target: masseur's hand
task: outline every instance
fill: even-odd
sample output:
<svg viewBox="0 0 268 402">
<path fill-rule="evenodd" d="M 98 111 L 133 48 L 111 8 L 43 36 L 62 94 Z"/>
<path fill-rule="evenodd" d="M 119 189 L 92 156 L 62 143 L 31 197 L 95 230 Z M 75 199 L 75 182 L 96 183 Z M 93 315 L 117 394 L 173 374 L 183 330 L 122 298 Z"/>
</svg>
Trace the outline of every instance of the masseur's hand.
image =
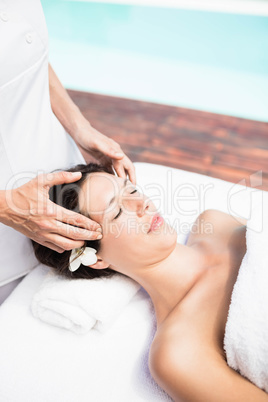
<svg viewBox="0 0 268 402">
<path fill-rule="evenodd" d="M 56 251 L 61 252 L 72 249 L 82 247 L 85 240 L 94 240 L 101 235 L 101 228 L 99 224 L 80 214 L 73 212 L 55 204 L 49 200 L 49 188 L 55 185 L 74 182 L 81 178 L 81 173 L 57 172 L 58 173 L 41 174 L 27 183 L 15 189 L 5 191 L 5 204 L 1 211 L 1 222 L 13 228 L 39 243 Z"/>
<path fill-rule="evenodd" d="M 136 182 L 135 167 L 131 161 L 124 153 L 118 143 L 104 135 L 92 127 L 87 120 L 83 120 L 74 136 L 73 136 L 85 159 L 88 163 L 88 156 L 93 156 L 100 163 L 108 167 L 113 167 L 119 177 L 126 178 L 128 174 L 130 180 L 134 185 Z"/>
<path fill-rule="evenodd" d="M 120 178 L 126 178 L 127 174 L 134 185 L 136 183 L 135 170 L 134 166 L 128 157 L 124 153 L 118 143 L 102 134 L 92 127 L 88 120 L 84 117 L 79 109 L 74 103 L 60 82 L 52 67 L 49 64 L 49 85 L 51 105 L 53 112 L 65 129 L 75 141 L 79 148 L 87 163 L 90 162 L 89 156 L 93 156 L 100 163 L 110 168 L 112 174 L 113 172 L 112 166 Z"/>
</svg>

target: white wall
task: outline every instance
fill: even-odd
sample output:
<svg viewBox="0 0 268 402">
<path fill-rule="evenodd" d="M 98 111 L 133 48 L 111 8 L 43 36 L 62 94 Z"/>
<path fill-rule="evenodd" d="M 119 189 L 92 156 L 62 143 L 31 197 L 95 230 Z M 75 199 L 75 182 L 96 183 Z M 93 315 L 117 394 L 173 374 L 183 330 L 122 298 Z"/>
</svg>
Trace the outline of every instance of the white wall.
<svg viewBox="0 0 268 402">
<path fill-rule="evenodd" d="M 190 9 L 211 11 L 218 12 L 236 13 L 241 14 L 259 15 L 268 16 L 268 0 L 65 0 L 68 1 L 84 1 L 102 3 L 124 4 L 135 5 L 139 5 L 154 6 L 176 8 Z"/>
</svg>

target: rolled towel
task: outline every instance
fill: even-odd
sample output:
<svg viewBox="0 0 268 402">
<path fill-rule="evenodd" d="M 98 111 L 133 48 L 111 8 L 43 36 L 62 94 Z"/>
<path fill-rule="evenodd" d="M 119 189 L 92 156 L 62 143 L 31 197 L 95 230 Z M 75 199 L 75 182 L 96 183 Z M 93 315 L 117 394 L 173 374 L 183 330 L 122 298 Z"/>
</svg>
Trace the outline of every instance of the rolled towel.
<svg viewBox="0 0 268 402">
<path fill-rule="evenodd" d="M 85 279 L 70 279 L 60 276 L 52 271 L 49 271 L 39 289 L 33 298 L 31 305 L 33 315 L 46 323 L 73 331 L 77 334 L 84 334 L 93 328 L 102 332 L 107 330 L 117 318 L 122 310 L 130 301 L 140 288 L 139 284 L 133 280 L 117 273 L 112 277 L 107 278 Z"/>
</svg>

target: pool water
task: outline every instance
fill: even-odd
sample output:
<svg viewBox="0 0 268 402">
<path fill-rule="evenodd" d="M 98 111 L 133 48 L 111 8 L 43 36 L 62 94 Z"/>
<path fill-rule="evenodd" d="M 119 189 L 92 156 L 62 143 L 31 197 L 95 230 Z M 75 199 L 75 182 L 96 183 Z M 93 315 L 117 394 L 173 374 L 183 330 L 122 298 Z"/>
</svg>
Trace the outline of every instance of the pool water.
<svg viewBox="0 0 268 402">
<path fill-rule="evenodd" d="M 155 7 L 138 6 L 57 0 L 42 0 L 50 38 L 50 62 L 64 85 L 69 88 L 109 95 L 173 105 L 268 122 L 268 17 Z"/>
</svg>

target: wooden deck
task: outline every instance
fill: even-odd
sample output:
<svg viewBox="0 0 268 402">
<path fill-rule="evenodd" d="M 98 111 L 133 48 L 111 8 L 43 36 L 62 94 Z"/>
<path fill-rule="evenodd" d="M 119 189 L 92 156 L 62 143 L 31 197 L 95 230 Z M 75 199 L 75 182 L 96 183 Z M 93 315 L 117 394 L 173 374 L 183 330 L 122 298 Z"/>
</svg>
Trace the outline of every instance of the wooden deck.
<svg viewBox="0 0 268 402">
<path fill-rule="evenodd" d="M 236 183 L 244 179 L 247 185 L 251 187 L 250 176 L 257 172 L 262 170 L 262 185 L 256 188 L 268 190 L 268 123 L 249 120 L 228 116 L 176 107 L 95 94 L 75 91 L 68 91 L 72 98 L 92 125 L 96 129 L 117 141 L 133 162 L 137 161 L 160 164 L 212 176 Z"/>
</svg>

